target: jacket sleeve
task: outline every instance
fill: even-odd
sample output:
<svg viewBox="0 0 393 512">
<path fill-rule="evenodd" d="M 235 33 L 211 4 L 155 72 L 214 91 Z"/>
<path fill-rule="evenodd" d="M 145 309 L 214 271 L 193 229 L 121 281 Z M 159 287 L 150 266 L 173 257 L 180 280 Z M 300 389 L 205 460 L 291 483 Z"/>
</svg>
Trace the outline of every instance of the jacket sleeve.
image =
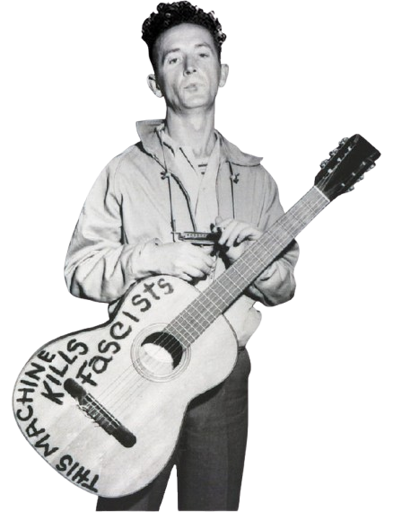
<svg viewBox="0 0 393 512">
<path fill-rule="evenodd" d="M 110 164 L 100 174 L 85 202 L 70 242 L 65 262 L 65 278 L 68 289 L 75 296 L 101 302 L 112 302 L 121 297 L 132 284 L 147 275 L 142 264 L 143 254 L 148 244 L 155 244 L 154 240 L 132 245 L 124 243 L 123 236 L 121 204 L 121 195 L 116 191 L 115 169 Z"/>
<path fill-rule="evenodd" d="M 250 297 L 262 303 L 267 306 L 274 306 L 288 301 L 294 296 L 296 285 L 294 274 L 294 268 L 297 262 L 299 255 L 299 247 L 296 241 L 293 241 L 284 251 L 250 286 L 247 290 L 246 294 Z M 278 189 L 276 183 L 267 171 L 262 168 L 263 175 L 262 188 L 262 206 L 259 220 L 258 227 L 262 232 L 266 231 L 276 220 L 282 216 L 284 212 L 279 199 Z"/>
</svg>

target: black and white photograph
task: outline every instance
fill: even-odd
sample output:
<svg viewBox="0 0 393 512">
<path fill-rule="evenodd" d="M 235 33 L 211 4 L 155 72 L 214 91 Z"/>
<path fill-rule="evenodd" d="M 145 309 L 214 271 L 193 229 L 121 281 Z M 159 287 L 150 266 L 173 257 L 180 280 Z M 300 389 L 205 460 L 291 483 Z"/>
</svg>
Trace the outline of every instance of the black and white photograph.
<svg viewBox="0 0 393 512">
<path fill-rule="evenodd" d="M 22 2 L 1 5 L 2 70 L 2 161 L 6 171 L 2 207 L 5 280 L 2 391 L 5 510 L 84 512 L 99 510 L 227 510 L 275 512 L 391 512 L 393 508 L 393 341 L 390 314 L 393 279 L 390 269 L 392 168 L 391 121 L 393 117 L 390 10 L 385 1 L 226 2 L 218 0 L 132 3 L 128 0 L 87 0 Z"/>
</svg>

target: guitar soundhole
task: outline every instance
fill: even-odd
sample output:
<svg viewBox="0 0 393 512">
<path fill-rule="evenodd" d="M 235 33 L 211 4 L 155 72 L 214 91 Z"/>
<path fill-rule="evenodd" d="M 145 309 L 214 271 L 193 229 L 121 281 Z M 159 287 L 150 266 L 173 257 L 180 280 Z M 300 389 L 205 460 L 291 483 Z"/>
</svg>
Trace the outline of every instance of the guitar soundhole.
<svg viewBox="0 0 393 512">
<path fill-rule="evenodd" d="M 159 326 L 155 325 L 147 331 L 142 331 L 134 342 L 131 352 L 132 362 L 139 373 L 150 380 L 162 382 L 171 380 L 183 371 L 189 360 L 190 356 L 190 349 L 183 346 L 181 342 L 172 335 L 162 330 L 158 330 Z"/>
<path fill-rule="evenodd" d="M 142 345 L 150 355 L 154 358 L 165 364 L 172 365 L 173 369 L 179 365 L 182 355 L 182 346 L 174 336 L 164 333 L 157 332 L 148 336 L 142 344 Z"/>
</svg>

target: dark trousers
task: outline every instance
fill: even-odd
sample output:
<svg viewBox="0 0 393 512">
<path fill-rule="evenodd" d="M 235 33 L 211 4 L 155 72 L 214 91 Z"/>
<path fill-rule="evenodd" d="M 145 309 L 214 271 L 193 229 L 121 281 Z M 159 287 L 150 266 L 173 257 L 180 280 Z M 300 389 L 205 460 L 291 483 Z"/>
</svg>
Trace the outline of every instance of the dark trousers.
<svg viewBox="0 0 393 512">
<path fill-rule="evenodd" d="M 176 450 L 172 459 L 158 477 L 146 487 L 134 494 L 120 498 L 98 498 L 97 511 L 129 510 L 150 511 L 159 510 L 173 465 L 177 465 L 178 497 L 178 510 L 194 510 L 207 511 L 238 510 L 247 438 L 248 416 L 248 376 L 250 372 L 250 360 L 246 349 L 241 349 L 235 367 L 230 376 L 220 385 L 198 397 L 191 402 L 186 414 Z"/>
</svg>

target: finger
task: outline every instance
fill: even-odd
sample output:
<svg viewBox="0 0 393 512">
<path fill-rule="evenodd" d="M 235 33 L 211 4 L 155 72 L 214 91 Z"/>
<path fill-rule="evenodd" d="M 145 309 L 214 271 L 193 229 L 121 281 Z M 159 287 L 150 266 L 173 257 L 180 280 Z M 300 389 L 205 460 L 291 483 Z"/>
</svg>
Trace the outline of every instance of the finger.
<svg viewBox="0 0 393 512">
<path fill-rule="evenodd" d="M 209 270 L 214 266 L 214 260 L 211 255 L 213 253 L 214 249 L 213 245 L 209 246 L 205 246 L 201 247 L 202 246 L 195 247 L 196 251 L 194 255 L 195 261 L 197 266 L 201 265 Z"/>
<path fill-rule="evenodd" d="M 206 277 L 205 276 L 206 273 L 202 270 L 200 268 L 189 265 L 184 268 L 183 273 L 187 274 L 191 279 L 200 278 Z M 210 273 L 210 268 L 209 271 Z"/>
<path fill-rule="evenodd" d="M 221 224 L 223 220 L 221 216 L 217 216 L 215 219 L 215 223 L 210 225 L 212 226 L 211 227 L 212 231 L 216 231 L 217 230 L 217 226 Z"/>
<path fill-rule="evenodd" d="M 200 246 L 194 245 L 188 242 L 180 242 L 179 245 L 182 244 L 181 255 L 181 265 L 188 264 L 199 266 L 202 260 L 203 264 L 210 268 L 214 265 L 214 260 L 209 254 L 215 249 L 211 246 L 205 248 Z"/>
<path fill-rule="evenodd" d="M 255 228 L 248 226 L 248 227 L 241 230 L 235 242 L 237 244 L 239 244 L 247 240 L 253 241 L 256 240 L 260 237 L 262 233 L 258 230 Z"/>
<path fill-rule="evenodd" d="M 230 241 L 231 238 L 232 240 L 233 235 L 237 236 L 238 233 L 240 228 L 239 223 L 235 221 L 232 221 L 231 223 L 227 225 L 225 229 L 222 233 L 218 242 L 220 245 L 224 245 L 231 246 L 234 240 Z"/>
<path fill-rule="evenodd" d="M 187 262 L 180 265 L 174 273 L 172 274 L 183 279 L 186 274 L 189 278 L 188 281 L 197 277 L 200 278 L 206 277 L 204 276 L 209 275 L 212 270 L 212 268 L 206 265 L 195 262 Z"/>
<path fill-rule="evenodd" d="M 187 253 L 183 253 L 182 258 L 177 261 L 176 264 L 180 272 L 187 272 L 191 269 L 196 269 L 203 274 L 201 275 L 196 275 L 192 272 L 193 277 L 203 277 L 201 276 L 209 274 L 214 266 L 214 259 L 203 251 L 200 247 L 193 246 L 192 250 L 188 250 Z"/>
<path fill-rule="evenodd" d="M 239 225 L 236 225 L 234 229 L 232 229 L 226 243 L 229 247 L 232 247 L 241 244 L 238 240 L 238 238 L 243 229 L 248 229 L 243 226 L 238 224 Z"/>
<path fill-rule="evenodd" d="M 220 236 L 218 242 L 221 246 L 227 238 L 228 232 L 229 234 L 228 230 L 230 227 L 231 223 L 233 223 L 233 219 L 227 219 L 216 226 L 216 232 L 218 232 Z"/>
<path fill-rule="evenodd" d="M 235 220 L 231 218 L 223 219 L 220 217 L 216 217 L 215 224 L 213 230 L 213 232 L 217 232 L 219 230 L 225 230 L 228 225 Z"/>
<path fill-rule="evenodd" d="M 202 273 L 202 276 L 197 277 L 201 277 L 209 274 L 212 270 L 214 266 L 214 260 L 211 259 L 211 264 L 210 261 L 207 263 L 203 260 L 193 260 L 191 266 L 196 269 Z"/>
<path fill-rule="evenodd" d="M 200 250 L 205 254 L 207 255 L 211 255 L 214 251 L 214 245 L 212 244 L 210 245 L 205 245 L 199 246 Z"/>
<path fill-rule="evenodd" d="M 183 272 L 178 275 L 178 277 L 179 277 L 185 281 L 190 282 L 194 279 L 186 273 L 184 272 Z"/>
</svg>

